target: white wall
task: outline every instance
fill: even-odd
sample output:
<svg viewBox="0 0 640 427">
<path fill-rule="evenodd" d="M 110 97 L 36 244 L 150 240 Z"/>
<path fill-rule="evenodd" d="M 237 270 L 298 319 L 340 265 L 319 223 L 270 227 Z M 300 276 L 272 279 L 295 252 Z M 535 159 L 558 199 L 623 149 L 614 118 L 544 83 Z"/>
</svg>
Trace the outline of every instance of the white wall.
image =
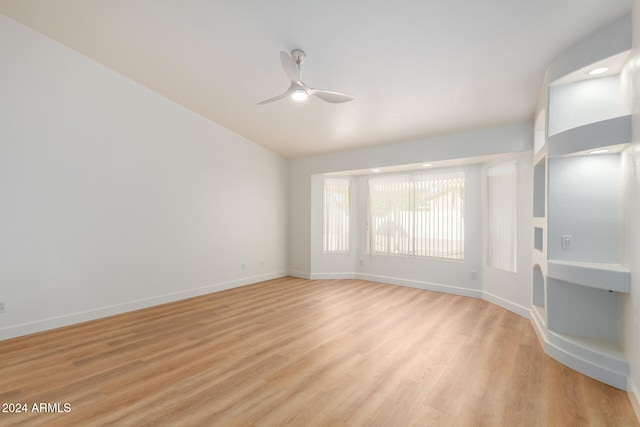
<svg viewBox="0 0 640 427">
<path fill-rule="evenodd" d="M 288 236 L 287 245 L 288 251 L 287 262 L 288 274 L 293 276 L 305 278 L 310 278 L 311 270 L 310 237 L 311 239 L 311 175 L 307 170 L 312 166 L 303 161 L 291 161 L 289 165 L 288 210 Z"/>
<path fill-rule="evenodd" d="M 517 218 L 517 257 L 516 272 L 509 272 L 486 265 L 486 242 L 483 247 L 483 263 L 484 267 L 482 279 L 483 289 L 483 298 L 526 317 L 530 315 L 529 311 L 532 305 L 532 283 L 531 256 L 533 245 L 533 223 L 531 214 L 533 209 L 533 169 L 532 165 L 533 157 L 532 152 L 528 152 L 509 159 L 502 159 L 501 161 L 515 160 L 517 164 Z M 485 243 L 487 237 L 486 232 L 487 228 L 485 220 L 483 226 Z M 486 194 L 486 181 L 483 186 L 483 194 Z M 485 204 L 484 212 L 486 212 L 486 196 L 482 203 Z"/>
<path fill-rule="evenodd" d="M 549 259 L 601 263 L 619 264 L 619 243 L 618 239 L 621 217 L 620 176 L 620 154 L 605 154 L 573 157 L 561 157 L 549 159 L 549 182 L 554 184 L 549 186 L 548 195 L 548 210 L 549 214 L 547 251 Z M 561 238 L 564 234 L 572 237 L 571 248 L 562 248 Z"/>
<path fill-rule="evenodd" d="M 8 311 L 0 316 L 0 339 L 284 275 L 286 269 L 287 161 L 278 156 L 90 60 L 0 15 L 0 276 L 0 300 L 7 301 Z"/>
<path fill-rule="evenodd" d="M 354 277 L 356 261 L 356 254 L 358 250 L 358 235 L 355 231 L 359 218 L 359 214 L 361 207 L 359 203 L 359 189 L 356 181 L 353 177 L 345 176 L 340 176 L 340 178 L 351 180 L 350 209 L 350 228 L 351 232 L 350 239 L 351 250 L 347 253 L 323 253 L 323 224 L 324 182 L 325 175 L 313 175 L 311 179 L 311 242 L 310 246 L 311 260 L 311 274 L 310 278 L 317 279 L 346 278 Z"/>
<path fill-rule="evenodd" d="M 353 216 L 359 229 L 354 233 L 358 236 L 351 254 L 323 254 L 321 248 L 321 209 L 322 197 L 321 174 L 436 161 L 505 153 L 530 151 L 532 147 L 533 129 L 531 124 L 520 124 L 424 140 L 299 159 L 291 162 L 290 175 L 289 273 L 302 277 L 355 277 L 482 297 L 482 173 L 480 165 L 463 167 L 467 173 L 466 228 L 465 261 L 461 262 L 397 257 L 372 256 L 366 253 L 366 232 L 362 229 L 366 215 L 366 183 L 364 178 L 354 178 Z M 531 243 L 523 253 L 528 274 L 523 284 L 515 284 L 517 305 L 531 297 L 530 259 Z M 521 197 L 531 200 L 530 184 Z M 499 298 L 511 297 L 511 289 Z M 477 272 L 476 279 L 471 279 L 471 272 Z M 500 289 L 493 289 L 500 295 Z"/>
<path fill-rule="evenodd" d="M 623 200 L 625 204 L 625 212 L 622 250 L 623 264 L 631 270 L 631 291 L 629 295 L 622 295 L 621 300 L 623 318 L 621 325 L 621 334 L 624 351 L 630 363 L 629 388 L 635 398 L 631 399 L 635 406 L 636 414 L 640 417 L 640 358 L 640 220 L 640 154 L 640 0 L 634 0 L 633 7 L 633 47 L 632 54 L 625 68 L 624 73 L 628 90 L 632 97 L 631 101 L 632 113 L 632 130 L 633 144 L 622 153 Z"/>
</svg>

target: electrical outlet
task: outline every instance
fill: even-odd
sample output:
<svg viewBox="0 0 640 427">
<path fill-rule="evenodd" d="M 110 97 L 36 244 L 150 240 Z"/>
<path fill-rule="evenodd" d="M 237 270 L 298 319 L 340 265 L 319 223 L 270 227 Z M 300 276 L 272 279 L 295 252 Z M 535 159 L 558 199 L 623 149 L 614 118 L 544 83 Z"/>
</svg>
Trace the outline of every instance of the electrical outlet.
<svg viewBox="0 0 640 427">
<path fill-rule="evenodd" d="M 572 244 L 572 236 L 570 235 L 562 235 L 561 238 L 561 245 L 563 249 L 570 249 Z"/>
<path fill-rule="evenodd" d="M 4 301 L 0 301 L 0 313 L 5 313 L 7 310 L 7 303 Z"/>
<path fill-rule="evenodd" d="M 261 263 L 261 268 L 264 268 L 265 266 L 265 264 L 263 260 Z"/>
<path fill-rule="evenodd" d="M 477 272 L 475 271 L 471 271 L 470 275 L 470 279 L 473 280 L 477 280 Z"/>
<path fill-rule="evenodd" d="M 246 271 L 246 264 L 242 263 L 241 266 L 241 271 Z"/>
</svg>

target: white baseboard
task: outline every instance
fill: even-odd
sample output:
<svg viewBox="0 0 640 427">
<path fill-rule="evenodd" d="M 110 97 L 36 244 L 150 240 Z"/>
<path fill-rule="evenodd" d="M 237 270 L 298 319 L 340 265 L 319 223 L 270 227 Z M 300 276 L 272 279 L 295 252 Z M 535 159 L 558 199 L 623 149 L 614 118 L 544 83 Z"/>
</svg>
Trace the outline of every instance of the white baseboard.
<svg viewBox="0 0 640 427">
<path fill-rule="evenodd" d="M 546 320 L 542 318 L 542 317 L 538 309 L 534 306 L 531 310 L 531 316 L 530 320 L 535 333 L 542 348 L 544 348 L 546 340 L 547 340 L 546 335 Z"/>
<path fill-rule="evenodd" d="M 358 279 L 372 281 L 389 284 L 405 286 L 434 291 L 458 295 L 480 298 L 499 306 L 528 319 L 532 319 L 530 310 L 522 306 L 490 293 L 480 290 L 432 283 L 399 278 L 393 277 L 359 273 L 346 272 L 342 273 L 310 273 L 294 272 L 290 271 L 288 275 L 314 280 L 347 279 Z"/>
<path fill-rule="evenodd" d="M 356 277 L 355 273 L 314 273 L 310 275 L 310 280 L 323 280 L 344 279 L 355 279 Z"/>
<path fill-rule="evenodd" d="M 585 375 L 616 388 L 627 390 L 629 386 L 628 379 L 629 365 L 623 354 L 615 354 L 611 351 L 606 351 L 588 344 L 576 337 L 557 333 L 548 330 L 545 325 L 545 321 L 537 310 L 533 308 L 532 312 L 531 323 L 545 353 L 559 362 Z"/>
<path fill-rule="evenodd" d="M 305 272 L 293 270 L 288 270 L 287 273 L 288 276 L 305 279 L 309 280 L 311 279 L 311 275 L 309 272 Z"/>
<path fill-rule="evenodd" d="M 482 295 L 482 299 L 487 301 L 521 316 L 527 319 L 531 319 L 531 310 L 522 306 L 490 293 L 483 290 Z"/>
<path fill-rule="evenodd" d="M 545 343 L 544 348 L 545 353 L 560 363 L 585 375 L 616 388 L 623 390 L 628 389 L 626 384 L 628 369 L 617 369 L 616 365 L 620 365 L 620 360 L 613 357 L 601 363 L 597 363 L 592 360 L 594 358 L 602 359 L 603 356 L 594 351 L 587 350 L 580 352 L 573 352 L 572 349 L 566 347 L 572 347 L 571 343 L 559 343 L 554 340 L 550 340 Z"/>
<path fill-rule="evenodd" d="M 637 387 L 633 381 L 629 376 L 627 379 L 627 386 L 629 398 L 633 407 L 635 414 L 640 422 L 640 393 Z"/>
<path fill-rule="evenodd" d="M 136 310 L 220 291 L 286 276 L 286 272 L 280 271 L 254 276 L 176 292 L 103 307 L 39 320 L 31 322 L 0 328 L 0 341 L 26 335 L 62 327 Z"/>
<path fill-rule="evenodd" d="M 404 286 L 445 293 L 478 298 L 482 298 L 482 293 L 480 290 L 437 284 L 386 276 L 350 272 L 336 273 L 310 273 L 291 270 L 287 272 L 289 276 L 312 280 L 352 279 L 357 279 L 371 281 L 388 284 Z"/>
<path fill-rule="evenodd" d="M 479 298 L 481 298 L 482 292 L 479 290 L 431 283 L 385 276 L 374 275 L 368 274 L 356 273 L 354 278 L 358 279 L 378 282 L 383 283 L 410 287 L 458 295 Z"/>
</svg>

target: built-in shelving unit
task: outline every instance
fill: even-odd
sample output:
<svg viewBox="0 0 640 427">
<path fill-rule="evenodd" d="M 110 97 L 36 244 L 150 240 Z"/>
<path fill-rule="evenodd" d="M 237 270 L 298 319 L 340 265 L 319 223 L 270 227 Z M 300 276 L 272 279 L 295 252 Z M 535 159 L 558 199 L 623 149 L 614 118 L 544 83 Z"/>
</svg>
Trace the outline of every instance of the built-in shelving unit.
<svg viewBox="0 0 640 427">
<path fill-rule="evenodd" d="M 630 49 L 630 20 L 625 17 L 575 45 L 550 65 L 540 99 L 534 134 L 533 187 L 532 322 L 547 354 L 570 367 L 612 386 L 625 389 L 629 364 L 620 348 L 618 337 L 619 294 L 630 292 L 630 272 L 620 262 L 619 250 L 621 209 L 620 166 L 620 150 L 631 141 L 631 117 L 620 72 Z M 590 76 L 587 71 L 597 66 L 609 66 L 609 70 L 600 76 Z"/>
<path fill-rule="evenodd" d="M 534 245 L 532 253 L 533 268 L 532 273 L 532 319 L 546 329 L 547 319 L 545 306 L 546 296 L 546 243 L 545 239 L 547 223 L 546 219 L 547 211 L 546 197 L 547 173 L 546 165 L 547 159 L 546 128 L 546 107 L 538 112 L 534 128 L 534 145 L 533 190 L 533 223 Z"/>
</svg>

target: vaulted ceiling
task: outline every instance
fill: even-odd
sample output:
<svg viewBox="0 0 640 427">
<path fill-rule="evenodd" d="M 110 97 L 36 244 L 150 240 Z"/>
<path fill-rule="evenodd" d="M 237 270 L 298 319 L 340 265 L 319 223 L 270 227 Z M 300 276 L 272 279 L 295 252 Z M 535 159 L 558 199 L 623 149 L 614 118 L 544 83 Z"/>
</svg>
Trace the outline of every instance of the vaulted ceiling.
<svg viewBox="0 0 640 427">
<path fill-rule="evenodd" d="M 249 0 L 0 0 L 0 12 L 165 96 L 195 112 L 267 148 L 289 158 L 420 139 L 445 134 L 532 120 L 546 66 L 563 50 L 601 26 L 630 12 L 632 0 L 333 0 L 317 1 L 281 0 L 273 2 Z M 329 104 L 313 97 L 301 103 L 287 98 L 263 106 L 256 103 L 285 91 L 290 84 L 280 65 L 279 51 L 289 52 L 298 47 L 308 53 L 302 69 L 304 79 L 310 86 L 353 94 L 356 100 L 342 104 Z"/>
</svg>

